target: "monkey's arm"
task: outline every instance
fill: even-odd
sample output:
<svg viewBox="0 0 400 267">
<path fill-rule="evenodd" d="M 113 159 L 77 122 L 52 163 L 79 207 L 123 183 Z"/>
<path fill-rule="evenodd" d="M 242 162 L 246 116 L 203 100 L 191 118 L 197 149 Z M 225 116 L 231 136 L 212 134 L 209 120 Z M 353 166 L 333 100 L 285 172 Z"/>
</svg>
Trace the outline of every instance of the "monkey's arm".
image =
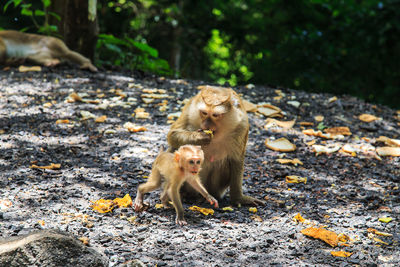
<svg viewBox="0 0 400 267">
<path fill-rule="evenodd" d="M 210 204 L 215 206 L 215 208 L 218 208 L 218 201 L 212 196 L 211 196 L 200 182 L 199 177 L 194 177 L 196 178 L 188 179 L 187 181 L 190 185 L 202 195 Z"/>
</svg>

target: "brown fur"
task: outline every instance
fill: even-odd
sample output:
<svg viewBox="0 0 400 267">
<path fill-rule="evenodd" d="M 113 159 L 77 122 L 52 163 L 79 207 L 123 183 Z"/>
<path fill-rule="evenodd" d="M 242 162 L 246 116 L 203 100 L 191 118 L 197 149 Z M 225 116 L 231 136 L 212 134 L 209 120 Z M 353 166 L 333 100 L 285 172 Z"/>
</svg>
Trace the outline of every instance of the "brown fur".
<svg viewBox="0 0 400 267">
<path fill-rule="evenodd" d="M 93 65 L 89 59 L 76 52 L 69 50 L 67 46 L 59 39 L 52 37 L 34 34 L 24 33 L 16 31 L 0 31 L 0 64 L 10 64 L 27 60 L 28 61 L 46 66 L 55 66 L 64 60 L 73 62 L 79 65 L 83 69 L 88 69 L 91 71 L 96 72 L 97 68 Z"/>
</svg>

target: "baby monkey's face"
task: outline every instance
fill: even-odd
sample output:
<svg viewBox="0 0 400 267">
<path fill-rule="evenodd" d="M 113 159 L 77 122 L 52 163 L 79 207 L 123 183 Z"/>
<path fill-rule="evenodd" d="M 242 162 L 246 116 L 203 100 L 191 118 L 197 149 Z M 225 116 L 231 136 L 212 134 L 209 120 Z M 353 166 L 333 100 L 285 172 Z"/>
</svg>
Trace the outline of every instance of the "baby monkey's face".
<svg viewBox="0 0 400 267">
<path fill-rule="evenodd" d="M 187 162 L 187 167 L 188 171 L 194 175 L 198 174 L 201 168 L 202 160 L 201 158 L 197 157 L 192 157 L 194 158 L 190 158 Z"/>
</svg>

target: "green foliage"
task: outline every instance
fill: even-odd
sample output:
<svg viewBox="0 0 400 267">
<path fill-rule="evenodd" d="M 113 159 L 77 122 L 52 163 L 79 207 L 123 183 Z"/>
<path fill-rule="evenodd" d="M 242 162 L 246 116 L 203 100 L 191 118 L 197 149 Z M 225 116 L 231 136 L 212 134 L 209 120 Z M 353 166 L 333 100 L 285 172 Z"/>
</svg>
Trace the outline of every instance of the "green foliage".
<svg viewBox="0 0 400 267">
<path fill-rule="evenodd" d="M 161 75 L 172 75 L 172 71 L 169 66 L 167 61 L 159 58 L 158 51 L 147 44 L 136 41 L 132 38 L 126 37 L 124 39 L 118 38 L 110 34 L 100 34 L 97 43 L 97 56 L 98 54 L 97 62 L 101 65 L 112 65 L 121 66 L 125 68 L 145 71 L 155 73 Z"/>
<path fill-rule="evenodd" d="M 51 3 L 51 0 L 40 0 L 41 4 L 40 8 L 36 7 L 31 3 L 27 3 L 26 1 L 20 0 L 8 0 L 3 8 L 3 12 L 6 12 L 9 6 L 13 3 L 14 8 L 20 8 L 20 15 L 24 16 L 29 17 L 35 26 L 38 32 L 47 35 L 56 35 L 58 31 L 57 26 L 48 24 L 49 16 L 53 16 L 59 21 L 61 17 L 53 12 L 49 12 L 48 9 Z"/>
</svg>

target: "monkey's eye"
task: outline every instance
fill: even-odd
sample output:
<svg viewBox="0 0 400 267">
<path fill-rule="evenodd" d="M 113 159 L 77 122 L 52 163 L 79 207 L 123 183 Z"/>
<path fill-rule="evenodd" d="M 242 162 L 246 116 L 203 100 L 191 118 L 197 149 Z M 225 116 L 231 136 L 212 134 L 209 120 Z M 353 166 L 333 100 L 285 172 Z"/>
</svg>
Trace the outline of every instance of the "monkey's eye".
<svg viewBox="0 0 400 267">
<path fill-rule="evenodd" d="M 222 114 L 215 113 L 211 115 L 215 118 L 219 118 L 221 115 Z"/>
<path fill-rule="evenodd" d="M 200 111 L 202 115 L 207 116 L 208 113 L 206 111 L 202 110 Z"/>
<path fill-rule="evenodd" d="M 189 163 L 189 164 L 193 165 L 194 164 L 194 160 L 190 160 Z"/>
<path fill-rule="evenodd" d="M 197 163 L 196 164 L 200 165 L 200 160 L 199 160 L 195 162 Z"/>
</svg>

